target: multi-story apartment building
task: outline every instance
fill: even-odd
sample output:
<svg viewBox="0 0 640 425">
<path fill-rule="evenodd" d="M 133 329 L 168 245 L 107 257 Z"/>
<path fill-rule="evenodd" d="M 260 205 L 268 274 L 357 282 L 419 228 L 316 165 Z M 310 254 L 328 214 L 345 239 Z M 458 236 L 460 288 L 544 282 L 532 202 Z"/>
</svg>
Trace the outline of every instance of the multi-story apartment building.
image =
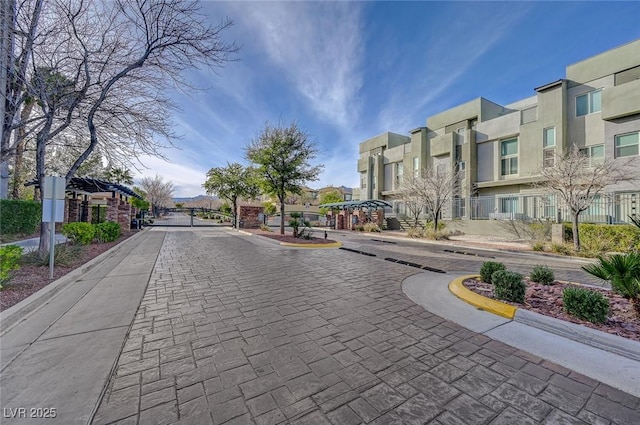
<svg viewBox="0 0 640 425">
<path fill-rule="evenodd" d="M 639 142 L 640 136 L 640 39 L 566 67 L 566 77 L 536 88 L 533 96 L 508 105 L 499 105 L 484 98 L 478 98 L 427 118 L 425 127 L 413 129 L 408 136 L 386 133 L 360 143 L 360 156 L 357 167 L 360 177 L 360 198 L 365 199 L 382 199 L 393 204 L 395 213 L 404 213 L 404 207 L 398 191 L 403 179 L 410 173 L 419 173 L 422 168 L 432 167 L 439 170 L 450 170 L 455 167 L 460 171 L 461 180 L 455 189 L 452 205 L 445 215 L 456 218 L 513 218 L 514 214 L 537 218 L 556 218 L 558 204 L 549 197 L 542 196 L 534 184 L 541 179 L 539 172 L 542 166 L 553 166 L 557 154 L 566 153 L 574 144 L 595 161 L 607 158 L 633 157 L 633 163 L 640 170 Z M 638 181 L 606 189 L 615 199 L 598 203 L 583 217 L 597 221 L 623 221 L 628 214 L 640 213 L 640 192 Z"/>
</svg>

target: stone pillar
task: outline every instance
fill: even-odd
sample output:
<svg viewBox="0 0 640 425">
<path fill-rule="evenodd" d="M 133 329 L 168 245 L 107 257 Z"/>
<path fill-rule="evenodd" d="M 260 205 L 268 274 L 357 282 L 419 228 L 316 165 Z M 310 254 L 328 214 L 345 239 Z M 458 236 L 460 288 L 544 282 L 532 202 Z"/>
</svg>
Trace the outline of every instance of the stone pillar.
<svg viewBox="0 0 640 425">
<path fill-rule="evenodd" d="M 87 199 L 81 202 L 81 212 L 80 221 L 84 222 L 91 223 L 92 219 L 92 213 L 90 201 Z"/>
<path fill-rule="evenodd" d="M 262 223 L 263 225 L 263 218 L 261 218 L 264 214 L 264 208 L 261 206 L 239 206 L 238 211 L 238 228 L 259 228 Z"/>
<path fill-rule="evenodd" d="M 130 227 L 131 223 L 131 205 L 124 201 L 118 205 L 117 210 L 117 221 L 119 224 L 122 232 L 128 231 L 132 228 Z"/>
<path fill-rule="evenodd" d="M 342 210 L 336 218 L 337 220 L 336 224 L 336 228 L 339 230 L 344 230 L 345 228 L 345 218 L 346 212 L 343 211 Z"/>
<path fill-rule="evenodd" d="M 106 221 L 118 222 L 118 209 L 120 202 L 121 201 L 117 198 L 108 198 L 107 202 Z"/>
<path fill-rule="evenodd" d="M 552 224 L 551 233 L 551 240 L 553 244 L 557 244 L 560 245 L 564 243 L 564 225 L 562 224 Z"/>
<path fill-rule="evenodd" d="M 80 221 L 81 200 L 77 198 L 67 199 L 66 206 L 67 204 L 66 211 L 67 209 L 66 216 L 66 222 L 71 223 Z"/>
</svg>

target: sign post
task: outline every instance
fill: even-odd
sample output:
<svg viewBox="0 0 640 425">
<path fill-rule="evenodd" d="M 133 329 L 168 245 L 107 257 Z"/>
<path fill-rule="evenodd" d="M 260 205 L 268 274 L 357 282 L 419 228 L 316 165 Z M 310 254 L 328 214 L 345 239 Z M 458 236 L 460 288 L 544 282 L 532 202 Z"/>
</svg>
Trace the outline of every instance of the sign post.
<svg viewBox="0 0 640 425">
<path fill-rule="evenodd" d="M 55 222 L 63 222 L 64 210 L 64 201 L 66 185 L 66 181 L 64 177 L 45 176 L 43 191 L 43 210 L 42 221 L 49 223 L 50 238 L 49 261 L 49 278 L 53 280 L 54 268 L 55 246 Z"/>
</svg>

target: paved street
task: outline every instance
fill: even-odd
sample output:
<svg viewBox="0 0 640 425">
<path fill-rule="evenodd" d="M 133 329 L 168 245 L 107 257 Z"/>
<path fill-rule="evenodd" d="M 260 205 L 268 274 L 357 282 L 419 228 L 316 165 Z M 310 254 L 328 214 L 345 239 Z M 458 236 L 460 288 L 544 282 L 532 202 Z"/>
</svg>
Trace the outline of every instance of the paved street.
<svg viewBox="0 0 640 425">
<path fill-rule="evenodd" d="M 406 297 L 401 288 L 402 280 L 418 271 L 413 268 L 341 250 L 283 249 L 256 236 L 243 236 L 224 229 L 168 229 L 145 292 L 104 397 L 94 417 L 93 424 L 314 424 L 533 424 L 537 423 L 640 424 L 640 400 L 579 374 L 460 327 L 424 310 Z M 483 258 L 452 254 L 432 257 L 391 244 L 350 240 L 346 245 L 396 251 L 396 255 L 416 256 L 423 264 L 441 268 L 476 271 Z M 523 266 L 529 259 L 510 260 Z M 579 268 L 563 263 L 567 270 Z M 157 228 L 147 232 L 166 232 Z"/>
</svg>

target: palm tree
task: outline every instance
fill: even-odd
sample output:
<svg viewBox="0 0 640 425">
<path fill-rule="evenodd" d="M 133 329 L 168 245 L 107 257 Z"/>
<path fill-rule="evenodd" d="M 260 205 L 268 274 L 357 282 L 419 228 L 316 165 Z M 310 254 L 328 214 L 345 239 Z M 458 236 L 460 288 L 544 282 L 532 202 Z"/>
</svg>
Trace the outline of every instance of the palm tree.
<svg viewBox="0 0 640 425">
<path fill-rule="evenodd" d="M 615 254 L 608 257 L 600 257 L 596 263 L 581 267 L 587 272 L 594 276 L 611 282 L 612 289 L 624 297 L 630 299 L 637 316 L 640 317 L 640 252 L 631 252 L 624 254 Z"/>
<path fill-rule="evenodd" d="M 106 177 L 109 181 L 114 183 L 121 184 L 131 185 L 134 183 L 131 173 L 128 169 L 124 168 L 110 168 L 106 173 Z"/>
</svg>

